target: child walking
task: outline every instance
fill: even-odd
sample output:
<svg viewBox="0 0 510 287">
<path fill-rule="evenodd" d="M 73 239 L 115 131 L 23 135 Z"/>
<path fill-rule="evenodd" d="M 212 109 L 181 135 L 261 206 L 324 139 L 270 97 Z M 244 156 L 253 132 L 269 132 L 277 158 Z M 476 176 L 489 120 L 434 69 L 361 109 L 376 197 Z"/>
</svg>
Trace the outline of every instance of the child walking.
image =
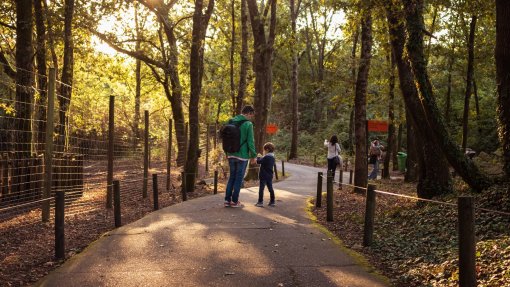
<svg viewBox="0 0 510 287">
<path fill-rule="evenodd" d="M 275 198 L 274 191 L 272 185 L 273 173 L 273 169 L 275 162 L 274 151 L 275 147 L 273 143 L 268 142 L 263 146 L 264 152 L 264 156 L 258 155 L 256 162 L 260 165 L 259 178 L 260 182 L 259 189 L 259 197 L 256 206 L 263 207 L 263 201 L 264 189 L 267 184 L 270 195 L 270 201 L 268 206 L 275 207 Z"/>
</svg>

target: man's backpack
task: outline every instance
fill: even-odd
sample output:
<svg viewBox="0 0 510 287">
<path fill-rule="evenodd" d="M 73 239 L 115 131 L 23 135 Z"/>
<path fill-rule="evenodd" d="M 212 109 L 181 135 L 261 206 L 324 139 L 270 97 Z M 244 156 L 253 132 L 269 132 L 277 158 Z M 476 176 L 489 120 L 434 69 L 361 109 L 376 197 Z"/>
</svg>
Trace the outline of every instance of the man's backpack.
<svg viewBox="0 0 510 287">
<path fill-rule="evenodd" d="M 231 119 L 228 123 L 223 126 L 220 130 L 220 136 L 222 140 L 222 146 L 224 151 L 228 153 L 234 153 L 239 151 L 242 145 L 246 144 L 246 140 L 241 144 L 241 135 L 240 126 L 248 120 L 243 120 L 234 123 Z"/>
<path fill-rule="evenodd" d="M 379 156 L 381 153 L 381 151 L 379 147 L 372 145 L 371 145 L 369 153 L 372 156 Z"/>
</svg>

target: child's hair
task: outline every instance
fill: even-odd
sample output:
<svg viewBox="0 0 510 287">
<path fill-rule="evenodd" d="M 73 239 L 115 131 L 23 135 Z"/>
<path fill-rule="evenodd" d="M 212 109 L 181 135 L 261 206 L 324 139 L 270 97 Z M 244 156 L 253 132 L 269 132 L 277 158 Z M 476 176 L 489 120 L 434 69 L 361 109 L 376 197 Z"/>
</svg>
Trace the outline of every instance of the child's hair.
<svg viewBox="0 0 510 287">
<path fill-rule="evenodd" d="M 268 142 L 264 144 L 263 149 L 268 152 L 274 152 L 275 148 L 274 144 L 270 142 Z"/>
</svg>

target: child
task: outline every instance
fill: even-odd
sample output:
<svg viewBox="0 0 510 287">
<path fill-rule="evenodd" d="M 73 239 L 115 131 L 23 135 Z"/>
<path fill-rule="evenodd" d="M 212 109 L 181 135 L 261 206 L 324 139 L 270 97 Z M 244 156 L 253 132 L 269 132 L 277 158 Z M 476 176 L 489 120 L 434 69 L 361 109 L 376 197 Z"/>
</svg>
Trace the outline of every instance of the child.
<svg viewBox="0 0 510 287">
<path fill-rule="evenodd" d="M 263 157 L 259 154 L 257 157 L 256 162 L 260 165 L 259 178 L 260 182 L 259 189 L 259 197 L 256 206 L 263 207 L 263 195 L 265 186 L 267 185 L 270 195 L 270 201 L 268 206 L 275 207 L 275 198 L 274 191 L 272 186 L 273 172 L 273 168 L 275 164 L 274 150 L 275 148 L 274 143 L 268 142 L 263 147 L 265 155 Z"/>
</svg>

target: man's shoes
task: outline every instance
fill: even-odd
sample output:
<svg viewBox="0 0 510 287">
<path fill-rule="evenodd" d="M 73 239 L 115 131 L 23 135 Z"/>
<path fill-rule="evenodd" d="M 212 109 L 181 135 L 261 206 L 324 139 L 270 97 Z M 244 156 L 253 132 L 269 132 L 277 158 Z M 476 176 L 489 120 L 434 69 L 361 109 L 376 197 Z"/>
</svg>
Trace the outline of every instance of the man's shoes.
<svg viewBox="0 0 510 287">
<path fill-rule="evenodd" d="M 263 207 L 263 205 L 264 207 L 263 202 L 258 202 L 254 205 L 258 207 Z"/>
<path fill-rule="evenodd" d="M 224 201 L 224 207 L 230 207 L 231 206 L 231 202 L 227 201 Z"/>
<path fill-rule="evenodd" d="M 239 201 L 237 202 L 232 202 L 230 205 L 230 207 L 236 208 L 243 207 L 245 206 Z"/>
<path fill-rule="evenodd" d="M 271 202 L 267 205 L 270 207 L 275 207 L 275 202 Z"/>
</svg>

